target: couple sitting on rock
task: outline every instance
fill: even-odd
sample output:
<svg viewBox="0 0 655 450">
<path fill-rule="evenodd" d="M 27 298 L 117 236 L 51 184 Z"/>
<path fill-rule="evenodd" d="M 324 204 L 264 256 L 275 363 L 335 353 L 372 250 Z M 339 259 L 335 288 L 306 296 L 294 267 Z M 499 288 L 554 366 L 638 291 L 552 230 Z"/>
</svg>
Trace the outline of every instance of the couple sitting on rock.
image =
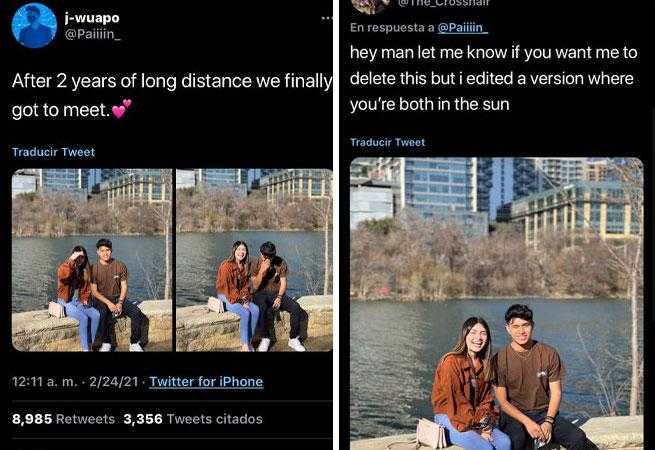
<svg viewBox="0 0 655 450">
<path fill-rule="evenodd" d="M 524 450 L 527 442 L 530 448 L 536 449 L 551 442 L 562 445 L 569 450 L 580 450 L 597 449 L 581 429 L 562 417 L 559 412 L 562 390 L 562 382 L 565 372 L 563 362 L 555 349 L 532 338 L 534 328 L 533 313 L 527 305 L 516 304 L 511 306 L 505 314 L 505 328 L 512 341 L 493 356 L 491 344 L 491 334 L 487 321 L 478 317 L 471 317 L 464 322 L 457 345 L 442 357 L 437 365 L 432 392 L 432 404 L 436 422 L 444 427 L 448 442 L 468 450 Z M 500 418 L 497 423 L 494 405 L 494 397 L 500 408 Z"/>
<path fill-rule="evenodd" d="M 240 325 L 241 347 L 243 351 L 253 351 L 251 341 L 257 329 L 262 339 L 256 351 L 266 352 L 271 344 L 268 316 L 278 310 L 287 311 L 290 315 L 291 326 L 288 345 L 295 351 L 306 351 L 300 340 L 300 324 L 302 309 L 294 299 L 286 295 L 288 266 L 285 261 L 277 255 L 275 245 L 269 241 L 260 246 L 260 255 L 255 262 L 250 263 L 247 243 L 237 240 L 233 245 L 230 257 L 220 264 L 215 283 L 218 298 L 225 302 L 225 309 L 240 315 Z"/>
<path fill-rule="evenodd" d="M 57 272 L 57 291 L 58 303 L 63 306 L 67 316 L 78 319 L 81 351 L 91 351 L 98 331 L 102 339 L 101 352 L 108 352 L 112 350 L 111 335 L 112 319 L 124 314 L 130 318 L 131 324 L 130 351 L 143 351 L 140 344 L 141 326 L 144 316 L 134 301 L 127 300 L 128 282 L 128 271 L 124 263 L 112 257 L 112 242 L 107 239 L 101 239 L 96 243 L 98 263 L 93 267 L 88 260 L 86 249 L 81 246 L 75 246 L 70 256 L 59 265 Z"/>
</svg>

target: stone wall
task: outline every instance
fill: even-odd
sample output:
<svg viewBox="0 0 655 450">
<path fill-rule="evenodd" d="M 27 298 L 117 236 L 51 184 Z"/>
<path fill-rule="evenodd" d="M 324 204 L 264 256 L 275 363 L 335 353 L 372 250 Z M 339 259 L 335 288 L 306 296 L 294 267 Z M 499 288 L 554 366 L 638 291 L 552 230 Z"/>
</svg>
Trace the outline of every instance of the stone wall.
<svg viewBox="0 0 655 450">
<path fill-rule="evenodd" d="M 239 316 L 231 312 L 218 313 L 210 311 L 206 305 L 199 305 L 176 308 L 176 343 L 177 351 L 234 351 L 240 348 L 239 330 Z M 331 349 L 332 327 L 332 295 L 324 296 L 305 296 L 298 299 L 298 303 L 308 315 L 301 322 L 301 339 L 320 337 L 329 339 Z M 289 319 L 289 314 L 282 311 L 276 320 L 275 327 L 276 340 L 284 340 L 288 339 Z"/>
<path fill-rule="evenodd" d="M 619 417 L 605 417 L 591 418 L 581 426 L 588 438 L 602 450 L 622 449 L 627 450 L 643 449 L 644 445 L 643 440 L 644 429 L 643 416 L 621 416 Z M 407 441 L 414 438 L 415 434 L 405 434 L 380 438 L 351 441 L 350 450 L 386 450 L 389 443 Z M 411 448 L 408 446 L 398 445 L 391 448 Z M 451 446 L 447 448 L 457 450 L 462 448 L 455 446 Z M 555 446 L 548 446 L 549 449 L 558 448 Z M 429 448 L 422 446 L 423 450 Z"/>
<path fill-rule="evenodd" d="M 21 351 L 80 351 L 78 320 L 67 317 L 60 319 L 49 316 L 47 310 L 34 311 L 12 314 L 12 341 L 15 349 Z M 140 303 L 139 307 L 147 318 L 142 328 L 142 340 L 145 344 L 146 350 L 155 348 L 159 350 L 168 351 L 172 350 L 172 300 L 148 300 Z M 126 316 L 122 316 L 117 319 L 114 329 L 116 334 L 112 336 L 114 345 L 117 345 L 119 350 L 126 350 L 129 344 L 130 328 L 130 320 Z"/>
</svg>

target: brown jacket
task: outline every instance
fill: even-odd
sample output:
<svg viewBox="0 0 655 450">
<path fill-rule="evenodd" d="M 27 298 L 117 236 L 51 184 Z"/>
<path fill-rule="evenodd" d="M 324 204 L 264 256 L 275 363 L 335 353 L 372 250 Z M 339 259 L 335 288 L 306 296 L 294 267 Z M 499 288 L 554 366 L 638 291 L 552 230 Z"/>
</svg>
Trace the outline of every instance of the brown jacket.
<svg viewBox="0 0 655 450">
<path fill-rule="evenodd" d="M 79 299 L 83 304 L 87 304 L 90 298 L 91 292 L 89 280 L 85 280 L 83 275 L 80 279 L 75 279 L 74 262 L 68 259 L 59 265 L 57 272 L 57 297 L 64 300 L 67 304 L 72 298 L 76 283 L 79 290 Z"/>
<path fill-rule="evenodd" d="M 483 366 L 476 371 L 472 366 L 468 357 L 459 355 L 449 355 L 437 366 L 432 392 L 432 406 L 435 414 L 446 414 L 454 427 L 461 432 L 468 431 L 472 424 L 481 420 L 488 414 L 493 415 L 493 408 L 492 385 L 483 378 Z M 471 385 L 472 377 L 476 380 L 476 406 L 474 409 Z"/>
<path fill-rule="evenodd" d="M 231 304 L 238 303 L 243 303 L 243 298 L 250 299 L 251 295 L 250 290 L 249 276 L 248 275 L 249 271 L 247 266 L 240 272 L 236 262 L 226 260 L 222 262 L 218 269 L 215 286 L 218 293 L 224 295 Z"/>
</svg>

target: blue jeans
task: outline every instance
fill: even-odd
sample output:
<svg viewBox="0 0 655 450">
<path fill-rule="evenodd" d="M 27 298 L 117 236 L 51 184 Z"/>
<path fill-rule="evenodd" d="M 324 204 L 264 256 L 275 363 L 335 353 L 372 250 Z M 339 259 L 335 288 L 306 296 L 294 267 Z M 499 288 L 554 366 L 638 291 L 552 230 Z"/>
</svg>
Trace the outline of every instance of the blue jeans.
<svg viewBox="0 0 655 450">
<path fill-rule="evenodd" d="M 79 322 L 79 332 L 81 348 L 85 351 L 90 351 L 92 345 L 95 339 L 99 325 L 100 317 L 99 311 L 92 306 L 81 303 L 78 298 L 73 298 L 67 303 L 62 299 L 58 299 L 58 303 L 64 307 L 67 316 L 77 319 Z M 89 322 L 90 324 L 90 336 L 89 333 Z"/>
<path fill-rule="evenodd" d="M 452 425 L 446 414 L 436 414 L 434 419 L 436 423 L 440 424 L 446 428 L 445 432 L 447 440 L 450 444 L 459 446 L 467 450 L 510 450 L 511 446 L 510 438 L 504 433 L 497 428 L 492 428 L 492 441 L 490 442 L 481 437 L 476 431 L 472 431 L 460 432 Z"/>
<path fill-rule="evenodd" d="M 246 309 L 242 304 L 238 303 L 231 304 L 224 295 L 220 294 L 217 297 L 224 302 L 226 311 L 235 313 L 240 316 L 240 335 L 242 344 L 249 344 L 255 332 L 259 316 L 259 307 L 251 301 Z"/>
</svg>

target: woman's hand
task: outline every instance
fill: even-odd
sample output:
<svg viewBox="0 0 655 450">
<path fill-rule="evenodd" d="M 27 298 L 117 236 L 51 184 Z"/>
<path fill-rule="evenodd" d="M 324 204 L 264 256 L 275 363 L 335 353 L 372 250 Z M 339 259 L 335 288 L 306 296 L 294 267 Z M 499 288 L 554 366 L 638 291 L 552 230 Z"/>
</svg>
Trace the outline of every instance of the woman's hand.
<svg viewBox="0 0 655 450">
<path fill-rule="evenodd" d="M 553 426 L 550 422 L 543 422 L 540 426 L 545 438 L 544 443 L 549 443 L 551 439 Z"/>
<path fill-rule="evenodd" d="M 491 427 L 489 427 L 484 429 L 483 429 L 480 434 L 482 438 L 489 442 L 492 442 L 493 440 L 491 433 Z"/>
<path fill-rule="evenodd" d="M 74 252 L 70 255 L 69 260 L 74 261 L 80 256 L 82 256 L 85 254 L 81 251 L 77 251 L 75 252 Z"/>
<path fill-rule="evenodd" d="M 243 300 L 242 298 L 242 306 L 247 309 L 249 308 L 250 301 L 249 300 L 244 298 Z"/>
<path fill-rule="evenodd" d="M 524 425 L 528 433 L 531 437 L 535 439 L 539 439 L 545 442 L 545 438 L 544 434 L 540 425 L 535 422 L 531 420 L 530 419 L 528 423 Z"/>
</svg>

